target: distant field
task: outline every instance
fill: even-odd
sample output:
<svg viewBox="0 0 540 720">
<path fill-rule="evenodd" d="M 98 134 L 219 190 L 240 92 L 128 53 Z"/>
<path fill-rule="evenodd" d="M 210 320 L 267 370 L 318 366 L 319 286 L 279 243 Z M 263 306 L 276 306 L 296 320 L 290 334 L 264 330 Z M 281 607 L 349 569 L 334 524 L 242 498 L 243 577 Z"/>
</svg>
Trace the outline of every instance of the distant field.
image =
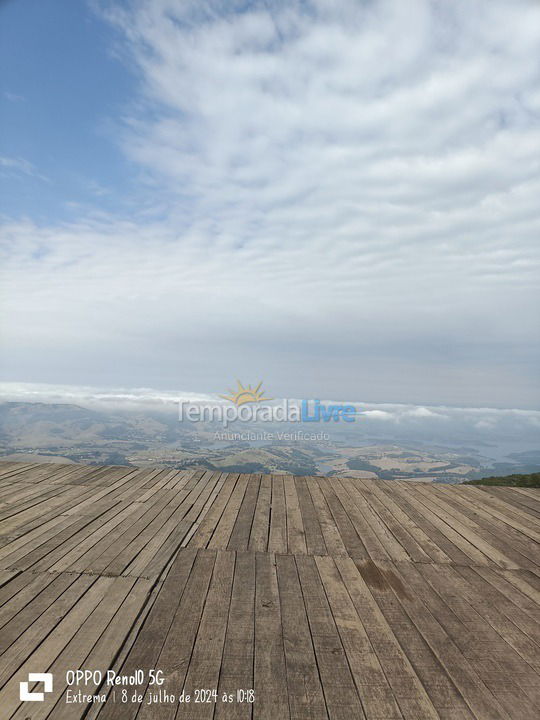
<svg viewBox="0 0 540 720">
<path fill-rule="evenodd" d="M 247 474 L 258 473 L 306 476 L 333 476 L 459 484 L 466 480 L 476 480 L 487 473 L 491 476 L 538 472 L 540 459 L 536 451 L 510 454 L 504 462 L 496 462 L 481 449 L 410 444 L 401 445 L 379 441 L 364 445 L 362 436 L 352 436 L 347 443 L 337 438 L 326 441 L 292 440 L 285 442 L 277 438 L 278 427 L 263 428 L 255 425 L 240 428 L 252 432 L 270 431 L 268 441 L 254 443 L 232 438 L 216 442 L 215 435 L 222 432 L 221 426 L 206 423 L 198 427 L 178 422 L 176 414 L 133 412 L 105 412 L 63 403 L 50 404 L 42 403 L 0 402 L 0 460 L 27 462 L 71 462 L 94 465 L 165 467 L 178 470 L 197 469 Z"/>
</svg>

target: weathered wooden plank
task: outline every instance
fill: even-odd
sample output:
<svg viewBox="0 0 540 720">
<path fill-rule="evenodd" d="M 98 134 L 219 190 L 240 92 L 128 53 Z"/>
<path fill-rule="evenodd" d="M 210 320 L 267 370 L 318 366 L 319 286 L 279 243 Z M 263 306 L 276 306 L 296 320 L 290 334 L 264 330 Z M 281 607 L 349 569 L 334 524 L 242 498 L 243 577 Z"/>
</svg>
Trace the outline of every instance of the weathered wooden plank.
<svg viewBox="0 0 540 720">
<path fill-rule="evenodd" d="M 366 574 L 371 585 L 370 590 L 383 616 L 410 663 L 440 717 L 452 717 L 453 713 L 462 718 L 474 718 L 454 684 L 445 671 L 439 660 L 429 646 L 400 603 L 399 598 L 408 589 L 397 583 L 390 573 L 396 574 L 395 566 L 388 566 L 378 578 L 371 573 Z M 399 563 L 398 568 L 404 564 Z M 404 713 L 407 714 L 404 706 Z"/>
<path fill-rule="evenodd" d="M 409 516 L 452 561 L 461 564 L 470 564 L 471 560 L 486 564 L 486 558 L 462 538 L 449 526 L 424 506 L 419 503 L 410 487 L 404 488 L 397 483 L 390 488 L 388 483 L 382 486 L 384 492 L 391 495 L 395 501 Z M 474 558 L 466 551 L 472 547 Z"/>
<path fill-rule="evenodd" d="M 352 553 L 357 557 L 369 558 L 369 554 L 362 540 L 359 536 L 354 523 L 334 491 L 333 484 L 331 486 L 325 478 L 317 478 L 318 484 L 332 515 L 341 536 L 343 543 L 348 553 Z"/>
<path fill-rule="evenodd" d="M 34 463 L 11 461 L 0 460 L 0 479 L 1 479 L 23 473 L 26 470 L 33 467 Z"/>
<path fill-rule="evenodd" d="M 316 511 L 327 550 L 328 554 L 333 555 L 337 555 L 346 554 L 346 549 L 338 529 L 316 479 L 312 477 L 307 477 L 306 483 L 312 499 L 313 505 Z"/>
<path fill-rule="evenodd" d="M 474 507 L 476 511 L 486 514 L 493 518 L 493 522 L 501 521 L 507 525 L 513 527 L 537 542 L 540 542 L 540 522 L 529 516 L 526 516 L 516 508 L 510 505 L 494 495 L 482 491 L 479 487 L 469 486 L 464 486 L 459 488 L 461 492 L 452 494 L 463 504 L 466 504 L 470 507 Z"/>
<path fill-rule="evenodd" d="M 304 531 L 306 547 L 306 552 L 313 555 L 323 555 L 327 553 L 327 550 L 319 520 L 312 498 L 307 486 L 305 477 L 295 477 L 294 479 L 302 520 Z"/>
<path fill-rule="evenodd" d="M 113 620 L 117 612 L 131 592 L 135 584 L 135 578 L 114 578 L 112 583 L 106 588 L 99 603 L 87 614 L 87 608 L 82 609 L 82 602 L 77 609 L 80 624 L 77 630 L 52 663 L 48 665 L 47 670 L 52 673 L 55 680 L 55 694 L 59 691 L 62 697 L 67 688 L 66 676 L 67 670 L 81 668 L 94 646 L 100 639 Z M 45 720 L 48 716 L 57 697 L 48 697 L 32 710 L 32 720 Z M 26 705 L 22 704 L 17 712 L 13 715 L 13 720 L 26 720 L 28 711 Z M 76 708 L 76 712 L 80 712 L 88 704 L 84 703 L 82 707 Z"/>
<path fill-rule="evenodd" d="M 496 588 L 504 597 L 511 601 L 511 603 L 525 613 L 534 620 L 539 617 L 540 609 L 538 603 L 533 600 L 519 588 L 512 584 L 501 572 L 493 568 L 480 567 L 476 566 L 474 571 Z M 538 627 L 538 620 L 536 624 Z"/>
<path fill-rule="evenodd" d="M 224 482 L 217 496 L 208 510 L 189 542 L 189 545 L 199 548 L 205 548 L 212 537 L 215 531 L 227 504 L 236 485 L 239 475 L 237 474 L 224 473 Z"/>
<path fill-rule="evenodd" d="M 14 508 L 18 508 L 26 501 L 41 497 L 52 491 L 57 492 L 61 491 L 58 487 L 49 483 L 38 483 L 34 484 L 20 483 L 14 483 L 7 488 L 2 488 L 2 503 L 9 506 L 8 512 Z M 6 515 L 6 511 L 2 511 L 2 516 Z"/>
<path fill-rule="evenodd" d="M 364 712 L 333 615 L 315 561 L 313 557 L 298 555 L 296 561 L 309 626 L 320 678 L 328 713 L 330 718 L 338 716 L 358 718 L 365 718 Z"/>
<path fill-rule="evenodd" d="M 160 573 L 174 554 L 181 547 L 187 545 L 189 533 L 207 505 L 216 485 L 220 484 L 220 473 L 213 473 L 206 478 L 206 482 L 197 485 L 194 489 L 174 511 L 166 522 L 156 532 L 154 528 L 154 535 L 143 549 L 139 550 L 125 570 L 124 574 L 150 576 L 149 571 Z"/>
<path fill-rule="evenodd" d="M 221 516 L 214 532 L 207 546 L 209 548 L 225 549 L 227 546 L 248 484 L 249 476 L 241 475 L 238 480 Z"/>
<path fill-rule="evenodd" d="M 0 533 L 9 535 L 26 533 L 50 519 L 61 514 L 66 514 L 70 508 L 80 503 L 82 497 L 89 498 L 94 494 L 92 488 L 78 488 L 80 487 L 71 487 L 62 488 L 56 493 L 47 498 L 46 501 L 38 503 L 22 511 L 17 511 L 10 517 L 0 522 Z"/>
<path fill-rule="evenodd" d="M 456 642 L 467 657 L 474 660 L 477 673 L 484 683 L 500 701 L 501 705 L 513 717 L 525 719 L 540 712 L 537 702 L 540 698 L 536 681 L 538 677 L 526 661 L 539 656 L 539 647 L 499 611 L 497 600 L 504 600 L 491 586 L 487 587 L 485 582 L 472 568 L 458 567 L 454 569 L 445 568 L 443 572 L 434 572 L 434 568 L 425 566 L 421 573 L 453 612 L 443 615 L 443 622 L 450 627 Z M 490 664 L 493 660 L 506 664 L 504 683 L 500 681 L 501 673 L 490 670 Z M 453 613 L 463 622 L 461 627 L 453 619 Z M 454 599 L 457 594 L 460 600 Z"/>
<path fill-rule="evenodd" d="M 270 527 L 268 545 L 268 551 L 276 553 L 286 553 L 288 550 L 287 533 L 287 521 L 284 482 L 283 476 L 276 475 L 272 475 L 272 493 L 271 506 Z"/>
<path fill-rule="evenodd" d="M 13 560 L 24 556 L 33 550 L 38 544 L 42 544 L 46 538 L 49 538 L 51 534 L 57 534 L 57 529 L 59 525 L 64 524 L 65 518 L 58 515 L 29 532 L 10 539 L 0 548 L 0 565 L 4 567 L 8 565 L 12 564 Z M 13 553 L 19 552 L 17 558 Z"/>
<path fill-rule="evenodd" d="M 513 654 L 510 648 L 526 662 L 530 664 L 536 663 L 540 658 L 540 625 L 523 613 L 506 597 L 477 573 L 474 568 L 458 567 L 455 573 L 466 581 L 459 584 L 460 592 L 465 599 L 505 642 L 511 648 L 504 647 L 505 656 Z"/>
<path fill-rule="evenodd" d="M 72 583 L 57 599 L 55 603 L 51 605 L 27 628 L 20 635 L 16 627 L 12 639 L 4 634 L 4 646 L 0 660 L 0 687 L 11 677 L 13 673 L 21 664 L 48 636 L 54 629 L 59 619 L 70 610 L 91 585 L 95 582 L 96 578 L 70 576 Z"/>
<path fill-rule="evenodd" d="M 125 641 L 140 611 L 149 595 L 151 586 L 149 581 L 142 579 L 137 579 L 123 600 L 113 618 L 84 661 L 84 667 L 102 671 L 103 677 L 111 667 L 115 657 Z M 74 720 L 73 704 L 66 704 L 66 691 L 63 692 L 47 720 Z M 92 680 L 81 687 L 84 693 L 91 695 L 95 694 L 100 687 L 99 683 Z M 85 712 L 88 705 L 82 704 L 81 711 Z M 71 664 L 72 660 L 69 655 L 66 661 Z"/>
<path fill-rule="evenodd" d="M 509 568 L 514 567 L 536 567 L 526 556 L 515 551 L 493 534 L 491 527 L 478 516 L 471 519 L 467 513 L 455 508 L 452 502 L 445 500 L 433 487 L 429 493 L 425 488 L 419 488 L 417 492 L 424 497 L 424 501 L 437 515 L 450 524 L 469 542 L 477 548 L 488 558 L 501 567 Z"/>
<path fill-rule="evenodd" d="M 167 686 L 178 694 L 184 685 L 203 610 L 215 563 L 216 551 L 200 550 L 195 560 L 181 599 L 169 629 L 156 665 L 162 670 L 167 680 Z M 137 720 L 153 720 L 174 717 L 176 708 L 163 705 L 155 706 L 144 704 L 140 709 Z"/>
<path fill-rule="evenodd" d="M 87 516 L 80 517 L 74 516 L 65 516 L 65 528 L 52 535 L 42 544 L 26 555 L 17 564 L 22 569 L 31 569 L 32 572 L 49 570 L 52 565 L 78 545 L 91 534 L 119 512 L 119 506 L 114 506 L 105 511 L 98 511 L 95 517 Z M 72 518 L 75 522 L 71 524 Z"/>
<path fill-rule="evenodd" d="M 384 494 L 374 482 L 368 483 L 359 478 L 358 485 L 363 489 L 363 493 L 394 536 L 400 543 L 413 561 L 418 562 L 430 562 L 434 560 L 449 562 L 450 560 L 430 539 L 389 496 Z"/>
<path fill-rule="evenodd" d="M 444 607 L 425 583 L 418 585 L 420 576 L 413 565 L 403 563 L 400 567 L 400 573 L 408 587 L 412 590 L 411 597 L 400 597 L 401 604 L 443 666 L 471 710 L 477 717 L 498 719 L 508 717 L 506 712 L 501 706 L 500 701 L 486 686 L 479 676 L 477 663 L 472 663 L 462 652 L 449 632 L 457 634 L 460 627 L 455 623 L 448 625 L 453 620 L 451 611 Z"/>
<path fill-rule="evenodd" d="M 67 570 L 74 572 L 81 572 L 85 570 L 93 558 L 100 555 L 103 549 L 114 543 L 121 535 L 126 525 L 132 525 L 134 521 L 144 513 L 146 509 L 144 505 L 129 504 L 106 521 L 101 523 L 92 533 L 88 535 L 70 551 L 49 568 L 54 572 L 61 572 Z"/>
<path fill-rule="evenodd" d="M 253 474 L 249 476 L 247 487 L 232 530 L 227 547 L 231 550 L 246 550 L 248 546 L 252 526 L 260 487 L 261 476 Z"/>
<path fill-rule="evenodd" d="M 227 551 L 217 551 L 215 564 L 192 654 L 184 685 L 184 690 L 194 698 L 196 689 L 217 690 L 219 681 L 227 627 L 235 567 L 235 554 Z M 203 703 L 192 703 L 189 712 L 193 720 L 211 719 L 214 715 L 214 702 Z"/>
<path fill-rule="evenodd" d="M 141 628 L 133 646 L 118 671 L 122 674 L 129 675 L 139 669 L 160 668 L 159 658 L 170 629 L 174 621 L 178 607 L 181 602 L 196 559 L 196 549 L 189 548 L 180 552 L 158 594 L 154 604 Z M 133 720 L 139 711 L 140 703 L 131 703 L 127 705 L 117 702 L 112 702 L 110 698 L 99 714 L 100 720 Z M 148 685 L 144 684 L 140 690 L 144 694 Z M 181 628 L 177 624 L 177 633 L 180 638 Z M 177 687 L 174 692 L 179 692 Z"/>
<path fill-rule="evenodd" d="M 191 539 L 195 534 L 207 516 L 220 494 L 226 480 L 227 473 L 219 473 L 216 475 L 217 481 L 208 496 L 201 496 L 205 500 L 204 505 L 201 506 L 201 501 L 200 499 L 193 505 L 198 514 L 196 518 L 192 524 L 190 529 L 187 533 L 182 541 L 182 546 L 184 547 L 188 545 Z"/>
<path fill-rule="evenodd" d="M 287 535 L 288 551 L 292 553 L 307 553 L 307 548 L 305 538 L 305 532 L 297 494 L 293 476 L 283 476 L 286 509 L 287 527 Z"/>
<path fill-rule="evenodd" d="M 75 488 L 68 488 L 51 484 L 38 486 L 38 492 L 33 494 L 33 496 L 25 498 L 19 503 L 8 503 L 0 512 L 0 528 L 3 534 L 8 534 L 12 528 L 15 528 L 23 524 L 28 520 L 43 512 L 43 506 L 48 506 L 54 508 L 61 504 L 63 498 L 72 497 L 78 497 L 80 491 Z"/>
<path fill-rule="evenodd" d="M 530 498 L 515 492 L 515 488 L 495 486 L 477 486 L 484 492 L 488 491 L 508 504 L 515 507 L 524 515 L 531 518 L 536 521 L 540 519 L 540 511 L 536 502 Z"/>
<path fill-rule="evenodd" d="M 363 575 L 350 558 L 336 558 L 335 562 L 340 575 L 347 589 L 357 613 L 362 620 L 368 640 L 386 677 L 396 701 L 404 718 L 438 718 L 437 712 L 432 701 L 415 672 L 410 660 L 405 651 L 398 642 L 378 604 L 381 598 L 392 590 L 392 585 L 399 588 L 400 594 L 404 591 L 392 576 L 384 575 L 384 585 L 374 572 L 373 563 L 365 563 Z M 321 559 L 320 565 L 321 568 L 325 559 Z"/>
<path fill-rule="evenodd" d="M 461 519 L 463 523 L 477 532 L 483 540 L 493 548 L 491 552 L 499 565 L 504 566 L 510 565 L 535 569 L 540 562 L 538 555 L 538 541 L 533 540 L 527 535 L 516 529 L 510 524 L 505 524 L 503 533 L 501 530 L 501 521 L 492 517 L 482 506 L 476 505 L 472 507 L 461 495 L 454 492 L 453 496 L 434 487 L 434 493 L 441 498 L 445 508 Z M 540 533 L 537 538 L 540 540 Z"/>
<path fill-rule="evenodd" d="M 367 718 L 387 718 L 391 720 L 398 720 L 403 717 L 384 671 L 370 641 L 363 623 L 363 615 L 359 615 L 353 603 L 349 592 L 337 568 L 335 559 L 327 557 L 315 559 L 331 610 L 364 711 Z"/>
<path fill-rule="evenodd" d="M 307 718 L 314 720 L 328 720 L 328 714 L 318 671 L 313 644 L 294 557 L 290 555 L 277 555 L 276 561 L 282 624 L 282 631 L 285 653 L 288 694 L 291 719 L 300 720 Z"/>
<path fill-rule="evenodd" d="M 78 597 L 75 603 L 63 618 L 46 637 L 38 647 L 32 646 L 19 646 L 18 658 L 25 659 L 20 667 L 14 662 L 15 654 L 7 652 L 3 657 L 0 673 L 0 682 L 5 682 L 11 675 L 11 681 L 5 684 L 0 693 L 0 705 L 8 718 L 16 710 L 20 703 L 19 696 L 19 682 L 27 679 L 28 672 L 35 672 L 34 668 L 40 668 L 41 672 L 46 672 L 89 616 L 101 601 L 113 582 L 112 578 L 98 578 L 86 591 L 83 595 Z M 71 587 L 72 590 L 77 582 L 81 589 L 85 589 L 80 577 Z M 24 639 L 28 632 L 32 631 L 35 623 L 19 639 Z M 5 667 L 8 655 L 10 659 L 10 665 Z M 62 600 L 67 593 L 61 596 Z"/>
<path fill-rule="evenodd" d="M 28 583 L 28 577 L 23 575 L 17 571 L 13 570 L 0 570 L 0 607 L 4 605 L 15 594 Z"/>
<path fill-rule="evenodd" d="M 272 492 L 271 487 L 272 479 L 270 475 L 264 474 L 261 478 L 259 491 L 256 504 L 251 532 L 248 546 L 249 550 L 258 551 L 267 551 L 268 543 L 270 524 L 271 498 Z"/>
<path fill-rule="evenodd" d="M 256 559 L 255 609 L 254 668 L 254 680 L 256 716 L 262 720 L 286 720 L 290 717 L 287 686 L 287 680 L 278 584 L 274 554 L 257 552 Z"/>
<path fill-rule="evenodd" d="M 116 542 L 109 544 L 107 548 L 87 566 L 88 571 L 95 573 L 101 573 L 113 575 L 119 575 L 125 570 L 144 546 L 148 539 L 152 538 L 156 529 L 161 528 L 173 513 L 181 498 L 174 498 L 173 491 L 167 491 L 168 494 L 152 505 L 142 504 L 147 510 L 124 530 Z"/>
<path fill-rule="evenodd" d="M 192 469 L 188 470 L 180 471 L 171 478 L 165 486 L 165 489 L 176 490 L 180 490 L 193 481 L 198 481 L 205 475 L 205 471 L 201 470 Z"/>
<path fill-rule="evenodd" d="M 18 584 L 15 580 L 10 584 L 14 587 L 9 588 L 11 595 L 0 604 L 0 629 L 4 628 L 17 614 L 16 625 L 18 629 L 23 628 L 22 616 L 30 602 L 34 606 L 41 602 L 43 593 L 42 591 L 55 580 L 57 576 L 44 573 L 36 575 L 25 573 L 19 575 L 20 582 Z M 5 631 L 0 638 L 0 652 L 6 640 Z"/>
<path fill-rule="evenodd" d="M 376 562 L 385 562 L 394 559 L 401 560 L 409 557 L 404 549 L 373 510 L 354 482 L 344 479 L 338 479 L 335 483 L 336 493 L 347 511 L 371 559 Z"/>
<path fill-rule="evenodd" d="M 254 651 L 255 603 L 255 554 L 248 552 L 237 552 L 234 577 L 219 682 L 218 692 L 220 696 L 224 693 L 231 694 L 235 697 L 238 689 L 253 689 L 254 685 L 253 667 Z M 246 702 L 220 703 L 216 707 L 215 717 L 219 720 L 233 718 L 237 720 L 251 718 L 252 710 L 251 704 Z"/>
</svg>

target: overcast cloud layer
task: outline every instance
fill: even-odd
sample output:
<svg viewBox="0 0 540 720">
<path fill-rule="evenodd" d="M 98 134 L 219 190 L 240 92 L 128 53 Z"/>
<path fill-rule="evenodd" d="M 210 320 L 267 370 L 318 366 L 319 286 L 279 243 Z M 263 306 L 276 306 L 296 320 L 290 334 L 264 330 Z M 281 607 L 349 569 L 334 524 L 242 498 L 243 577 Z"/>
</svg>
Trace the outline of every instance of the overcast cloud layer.
<svg viewBox="0 0 540 720">
<path fill-rule="evenodd" d="M 139 93 L 115 122 L 114 139 L 131 162 L 140 188 L 130 211 L 112 215 L 96 206 L 71 224 L 38 225 L 31 217 L 5 219 L 2 331 L 7 354 L 4 376 L 9 380 L 119 386 L 147 386 L 221 393 L 237 377 L 248 383 L 263 379 L 272 395 L 433 404 L 539 407 L 538 372 L 539 351 L 540 125 L 540 7 L 537 2 L 496 0 L 336 2 L 180 2 L 156 0 L 101 7 L 101 17 L 119 30 L 116 53 L 135 70 Z"/>
</svg>

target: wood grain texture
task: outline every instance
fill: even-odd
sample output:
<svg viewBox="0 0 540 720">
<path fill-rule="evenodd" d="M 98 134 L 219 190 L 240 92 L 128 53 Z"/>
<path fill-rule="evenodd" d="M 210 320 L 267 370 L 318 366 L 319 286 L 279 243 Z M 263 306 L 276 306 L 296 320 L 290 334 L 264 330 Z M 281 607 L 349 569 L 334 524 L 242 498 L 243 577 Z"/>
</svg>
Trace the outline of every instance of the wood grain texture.
<svg viewBox="0 0 540 720">
<path fill-rule="evenodd" d="M 0 718 L 7 720 L 171 720 L 189 719 L 320 720 L 529 720 L 540 716 L 540 490 L 515 488 L 429 485 L 364 479 L 229 474 L 211 470 L 87 466 L 0 462 Z M 104 703 L 67 704 L 66 670 L 83 667 L 129 675 L 141 668 L 146 673 L 133 702 L 119 703 L 119 692 L 93 678 L 82 692 L 105 695 Z M 216 698 L 197 704 L 147 703 L 156 691 L 147 673 L 159 668 L 166 678 L 162 691 L 195 695 L 198 689 L 216 690 Z M 20 703 L 19 684 L 31 672 L 53 672 L 55 690 L 41 703 Z M 237 691 L 255 690 L 255 702 L 239 702 Z"/>
</svg>

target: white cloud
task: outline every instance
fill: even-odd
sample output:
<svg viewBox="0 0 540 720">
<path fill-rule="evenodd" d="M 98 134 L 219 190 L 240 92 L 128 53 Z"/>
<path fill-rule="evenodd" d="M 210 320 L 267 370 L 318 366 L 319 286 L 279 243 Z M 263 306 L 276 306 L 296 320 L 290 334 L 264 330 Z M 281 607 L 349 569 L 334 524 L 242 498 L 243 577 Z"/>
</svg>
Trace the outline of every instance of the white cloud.
<svg viewBox="0 0 540 720">
<path fill-rule="evenodd" d="M 396 420 L 397 418 L 391 413 L 387 411 L 381 410 L 365 410 L 361 414 L 369 419 L 382 420 L 384 421 L 389 420 Z"/>
<path fill-rule="evenodd" d="M 540 9 L 536 3 L 471 0 L 442 4 L 421 0 L 410 2 L 254 2 L 246 11 L 242 3 L 151 1 L 108 7 L 107 16 L 123 33 L 124 47 L 140 79 L 140 96 L 126 115 L 118 140 L 140 174 L 147 198 L 129 219 L 96 213 L 70 225 L 43 228 L 30 221 L 9 223 L 4 293 L 9 315 L 3 330 L 18 365 L 38 348 L 41 361 L 50 363 L 60 349 L 92 382 L 107 381 L 107 369 L 95 370 L 104 354 L 114 383 L 114 367 L 128 367 L 126 383 L 175 373 L 205 389 L 212 373 L 261 372 L 284 392 L 370 397 L 531 405 L 540 401 L 532 390 L 539 344 L 537 321 L 540 219 L 537 208 L 540 191 L 540 125 L 538 119 Z"/>
<path fill-rule="evenodd" d="M 105 411 L 112 410 L 126 410 L 151 411 L 160 410 L 177 412 L 179 401 L 205 402 L 210 401 L 211 396 L 198 393 L 157 390 L 148 388 L 103 388 L 88 386 L 57 385 L 39 383 L 0 382 L 0 396 L 4 402 L 47 403 L 73 404 L 92 409 Z"/>
<path fill-rule="evenodd" d="M 16 157 L 0 156 L 0 172 L 3 174 L 8 174 L 12 175 L 21 174 L 34 177 L 44 181 L 49 182 L 49 179 L 40 173 L 33 164 L 24 158 Z"/>
<path fill-rule="evenodd" d="M 405 413 L 411 417 L 424 418 L 428 418 L 432 419 L 437 418 L 444 418 L 444 415 L 422 406 L 420 406 L 407 411 Z"/>
<path fill-rule="evenodd" d="M 7 91 L 3 91 L 3 95 L 8 101 L 16 103 L 19 102 L 25 101 L 26 99 L 25 97 L 19 94 L 14 93 Z"/>
</svg>

